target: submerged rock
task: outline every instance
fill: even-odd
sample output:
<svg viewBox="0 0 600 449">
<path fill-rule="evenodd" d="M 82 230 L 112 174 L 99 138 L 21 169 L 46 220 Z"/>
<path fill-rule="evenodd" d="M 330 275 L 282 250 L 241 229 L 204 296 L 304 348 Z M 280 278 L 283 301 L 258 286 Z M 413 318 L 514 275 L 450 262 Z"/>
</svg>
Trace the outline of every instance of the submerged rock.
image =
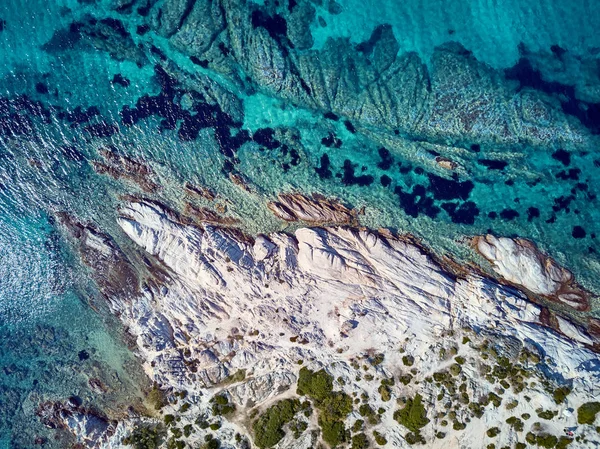
<svg viewBox="0 0 600 449">
<path fill-rule="evenodd" d="M 356 220 L 356 212 L 344 206 L 336 200 L 326 198 L 321 195 L 315 194 L 310 197 L 300 194 L 278 194 L 278 201 L 268 203 L 268 207 L 277 217 L 287 221 L 300 221 L 311 223 L 348 224 Z"/>
</svg>

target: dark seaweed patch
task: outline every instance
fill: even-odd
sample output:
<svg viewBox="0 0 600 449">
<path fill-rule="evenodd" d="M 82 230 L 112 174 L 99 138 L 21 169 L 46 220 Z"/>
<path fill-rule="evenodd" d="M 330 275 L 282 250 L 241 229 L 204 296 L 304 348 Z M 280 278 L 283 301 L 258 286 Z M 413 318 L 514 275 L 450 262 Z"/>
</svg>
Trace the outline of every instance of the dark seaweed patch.
<svg viewBox="0 0 600 449">
<path fill-rule="evenodd" d="M 324 118 L 335 121 L 338 121 L 339 119 L 339 117 L 335 114 L 332 112 L 327 112 L 324 114 Z"/>
<path fill-rule="evenodd" d="M 117 73 L 113 76 L 112 83 L 113 85 L 116 84 L 121 86 L 125 88 L 129 87 L 130 83 L 130 80 Z"/>
<path fill-rule="evenodd" d="M 474 224 L 476 218 L 479 214 L 479 210 L 476 204 L 472 201 L 467 201 L 459 205 L 455 202 L 451 202 L 443 203 L 441 207 L 447 212 L 451 219 L 453 223 L 470 225 Z"/>
<path fill-rule="evenodd" d="M 64 120 L 71 124 L 71 127 L 76 127 L 81 124 L 89 122 L 92 118 L 100 114 L 99 108 L 92 106 L 84 110 L 81 106 L 77 106 L 72 112 L 66 112 L 62 111 L 57 114 L 57 116 L 60 120 Z"/>
<path fill-rule="evenodd" d="M 209 61 L 205 59 L 201 60 L 197 57 L 195 56 L 190 56 L 190 61 L 196 65 L 198 65 L 204 68 L 208 68 L 209 62 Z"/>
<path fill-rule="evenodd" d="M 470 147 L 471 151 L 476 152 L 474 153 L 479 153 L 481 150 L 480 145 L 478 144 L 472 144 Z"/>
<path fill-rule="evenodd" d="M 113 30 L 119 35 L 124 38 L 129 37 L 129 34 L 121 21 L 117 19 L 111 18 L 107 18 L 100 20 L 101 24 L 105 25 Z"/>
<path fill-rule="evenodd" d="M 394 189 L 394 193 L 399 197 L 400 205 L 407 215 L 416 218 L 420 214 L 425 214 L 431 218 L 435 218 L 441 210 L 440 208 L 434 205 L 433 199 L 427 196 L 425 187 L 421 185 L 417 185 L 413 187 L 412 192 L 405 192 L 399 185 Z"/>
<path fill-rule="evenodd" d="M 69 145 L 66 145 L 59 147 L 60 153 L 67 159 L 74 161 L 82 161 L 86 158 L 85 157 L 75 146 Z"/>
<path fill-rule="evenodd" d="M 430 188 L 436 200 L 452 200 L 456 199 L 467 200 L 474 186 L 473 182 L 469 181 L 460 182 L 460 181 L 446 179 L 431 173 L 428 176 L 430 184 Z"/>
<path fill-rule="evenodd" d="M 274 138 L 274 130 L 271 128 L 260 128 L 252 135 L 252 139 L 258 144 L 270 150 L 280 147 L 281 143 Z"/>
<path fill-rule="evenodd" d="M 356 133 L 356 130 L 352 123 L 348 120 L 345 120 L 344 123 L 344 125 L 349 132 L 353 134 Z"/>
<path fill-rule="evenodd" d="M 564 166 L 569 166 L 571 161 L 570 154 L 570 153 L 562 149 L 558 150 L 552 154 L 552 158 L 556 160 L 561 162 Z"/>
<path fill-rule="evenodd" d="M 342 140 L 337 137 L 334 133 L 330 132 L 329 131 L 328 136 L 327 136 L 321 139 L 321 144 L 329 148 L 340 148 L 342 145 Z"/>
<path fill-rule="evenodd" d="M 330 167 L 330 160 L 327 154 L 325 153 L 321 156 L 320 161 L 320 166 L 315 168 L 315 170 L 321 179 L 325 179 L 330 178 L 332 177 L 332 173 L 329 167 Z"/>
<path fill-rule="evenodd" d="M 254 28 L 263 27 L 273 39 L 278 40 L 281 36 L 285 36 L 287 33 L 287 22 L 283 17 L 277 14 L 273 15 L 272 17 L 259 10 L 252 11 L 251 21 Z"/>
<path fill-rule="evenodd" d="M 120 131 L 117 125 L 109 123 L 103 121 L 96 124 L 89 125 L 83 128 L 84 131 L 88 133 L 91 137 L 98 138 L 104 138 L 109 137 Z"/>
<path fill-rule="evenodd" d="M 49 90 L 46 84 L 41 82 L 38 82 L 35 87 L 37 93 L 42 94 L 48 94 L 49 92 Z"/>
<path fill-rule="evenodd" d="M 503 220 L 510 221 L 511 221 L 516 218 L 519 217 L 520 214 L 516 211 L 512 209 L 506 208 L 500 212 L 500 216 Z"/>
<path fill-rule="evenodd" d="M 572 228 L 572 237 L 577 239 L 581 239 L 586 237 L 586 232 L 584 228 L 578 225 L 577 225 Z"/>
<path fill-rule="evenodd" d="M 7 21 L 1 18 L 0 18 L 0 32 L 5 31 L 3 30 L 7 27 L 6 26 Z"/>
<path fill-rule="evenodd" d="M 380 155 L 381 160 L 377 165 L 380 169 L 385 170 L 389 170 L 393 164 L 394 160 L 390 153 L 386 148 L 382 147 L 378 150 L 379 157 Z"/>
<path fill-rule="evenodd" d="M 531 62 L 526 58 L 522 57 L 514 67 L 505 70 L 505 76 L 509 79 L 518 80 L 522 87 L 531 87 L 535 89 L 557 97 L 561 102 L 563 113 L 577 117 L 583 125 L 587 127 L 594 134 L 600 133 L 600 103 L 588 103 L 577 100 L 574 86 L 567 85 L 557 82 L 552 82 L 544 80 L 540 71 L 533 68 Z"/>
<path fill-rule="evenodd" d="M 540 211 L 538 208 L 531 206 L 533 207 L 529 207 L 527 210 L 528 221 L 531 222 L 534 218 L 538 218 L 540 215 Z"/>
<path fill-rule="evenodd" d="M 357 165 L 352 163 L 349 159 L 345 159 L 343 167 L 343 172 L 342 183 L 345 185 L 352 185 L 367 186 L 373 183 L 374 179 L 373 176 L 367 175 L 363 175 L 355 176 L 355 168 Z"/>
<path fill-rule="evenodd" d="M 390 177 L 386 175 L 382 175 L 380 178 L 380 182 L 383 187 L 387 187 L 390 186 L 391 182 L 392 181 Z"/>
<path fill-rule="evenodd" d="M 508 164 L 508 162 L 504 161 L 493 160 L 487 159 L 479 159 L 477 162 L 481 165 L 485 166 L 488 170 L 504 170 L 504 169 Z"/>
<path fill-rule="evenodd" d="M 150 48 L 150 53 L 156 56 L 162 61 L 166 61 L 167 59 L 167 57 L 164 52 L 154 45 L 151 45 Z"/>
<path fill-rule="evenodd" d="M 149 32 L 151 27 L 145 24 L 143 25 L 141 25 L 137 26 L 136 30 L 136 34 L 140 36 L 142 36 Z"/>
<path fill-rule="evenodd" d="M 552 208 L 554 212 L 564 211 L 567 213 L 571 212 L 570 211 L 569 206 L 570 208 L 570 203 L 575 199 L 575 195 L 571 195 L 567 196 L 561 196 L 557 198 L 554 199 L 554 204 Z"/>
<path fill-rule="evenodd" d="M 555 175 L 557 179 L 566 180 L 579 180 L 579 176 L 581 172 L 582 171 L 578 168 L 572 168 L 567 171 L 565 170 L 559 172 Z"/>
</svg>

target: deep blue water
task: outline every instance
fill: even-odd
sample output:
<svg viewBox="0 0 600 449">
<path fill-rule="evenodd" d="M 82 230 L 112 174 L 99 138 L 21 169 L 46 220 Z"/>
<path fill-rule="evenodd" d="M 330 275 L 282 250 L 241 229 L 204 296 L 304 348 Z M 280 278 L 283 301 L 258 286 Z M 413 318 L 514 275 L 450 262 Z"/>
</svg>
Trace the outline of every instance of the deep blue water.
<svg viewBox="0 0 600 449">
<path fill-rule="evenodd" d="M 523 138 L 505 143 L 492 123 L 470 135 L 457 133 L 445 117 L 424 127 L 385 128 L 393 119 L 379 116 L 361 122 L 324 109 L 310 98 L 317 95 L 315 85 L 275 91 L 265 84 L 272 69 L 267 61 L 260 72 L 244 73 L 242 60 L 235 60 L 235 30 L 220 35 L 209 50 L 190 50 L 176 41 L 177 27 L 166 32 L 156 13 L 170 1 L 64 0 L 0 0 L 0 363 L 0 447 L 29 447 L 35 436 L 49 434 L 33 416 L 36 402 L 77 395 L 102 408 L 119 399 L 125 403 L 137 395 L 135 367 L 113 320 L 88 306 L 102 301 L 54 214 L 64 210 L 123 241 L 113 219 L 122 194 L 135 193 L 158 199 L 177 209 L 187 200 L 182 188 L 185 181 L 206 185 L 229 199 L 228 212 L 240 218 L 251 233 L 282 229 L 265 208 L 265 201 L 280 191 L 298 190 L 333 195 L 359 208 L 366 205 L 363 223 L 372 227 L 387 226 L 415 234 L 436 250 L 466 261 L 475 258 L 461 238 L 489 231 L 530 238 L 573 271 L 586 287 L 600 293 L 598 179 L 600 175 L 600 33 L 600 15 L 593 0 L 502 2 L 426 0 L 416 1 L 355 1 L 226 3 L 226 10 L 255 10 L 244 19 L 265 30 L 293 61 L 326 51 L 331 42 L 342 42 L 336 57 L 323 57 L 323 72 L 335 79 L 356 53 L 369 55 L 369 64 L 384 64 L 391 47 L 399 55 L 414 51 L 433 80 L 423 79 L 424 87 L 443 78 L 445 69 L 455 78 L 469 62 L 486 64 L 477 76 L 459 87 L 451 82 L 437 94 L 447 95 L 447 103 L 465 101 L 465 109 L 497 100 L 494 115 L 502 118 L 508 100 L 526 91 L 531 99 L 543 98 L 548 109 L 526 109 L 532 121 L 561 119 L 560 127 L 540 144 Z M 158 190 L 146 193 L 135 183 L 97 173 L 92 162 L 103 161 L 99 151 L 110 146 L 116 152 L 150 164 Z M 86 388 L 89 372 L 119 384 L 119 397 L 98 397 Z M 458 63 L 440 68 L 437 47 L 454 40 L 465 47 L 451 52 L 473 52 Z M 260 194 L 249 197 L 230 182 L 227 175 L 232 169 L 243 174 Z M 434 163 L 437 155 L 458 162 L 455 178 Z M 397 42 L 386 47 L 375 30 L 388 23 Z M 371 69 L 360 66 L 348 71 L 350 77 Z M 486 77 L 494 80 L 486 91 L 478 82 Z M 298 39 L 294 30 L 309 30 Z M 304 6 L 314 13 L 297 13 Z"/>
</svg>

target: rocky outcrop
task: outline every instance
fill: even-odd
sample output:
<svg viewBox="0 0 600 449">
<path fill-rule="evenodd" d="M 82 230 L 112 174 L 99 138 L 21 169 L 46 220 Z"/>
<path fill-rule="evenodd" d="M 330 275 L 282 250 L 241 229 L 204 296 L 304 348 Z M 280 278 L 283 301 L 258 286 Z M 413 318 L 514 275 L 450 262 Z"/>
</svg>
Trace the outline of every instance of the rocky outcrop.
<svg viewBox="0 0 600 449">
<path fill-rule="evenodd" d="M 515 286 L 524 288 L 532 293 L 560 303 L 579 311 L 585 311 L 589 309 L 588 293 L 575 283 L 572 273 L 564 268 L 560 267 L 552 258 L 544 254 L 529 240 L 498 237 L 490 234 L 476 237 L 473 242 L 477 251 L 491 263 L 495 272 L 504 279 Z"/>
<path fill-rule="evenodd" d="M 100 154 L 103 158 L 105 162 L 94 161 L 93 166 L 96 172 L 102 174 L 106 174 L 116 179 L 123 179 L 134 182 L 145 192 L 150 193 L 157 191 L 160 186 L 152 180 L 153 171 L 149 166 L 139 161 L 127 156 L 119 154 L 112 148 L 105 148 L 100 150 Z"/>
<path fill-rule="evenodd" d="M 96 411 L 82 407 L 80 403 L 80 399 L 75 397 L 63 402 L 45 402 L 39 405 L 36 413 L 44 425 L 53 429 L 63 429 L 68 431 L 76 437 L 79 443 L 90 449 L 99 448 L 108 441 L 115 432 L 117 423 L 110 421 L 100 413 Z"/>
<path fill-rule="evenodd" d="M 275 216 L 283 220 L 291 222 L 298 221 L 315 224 L 349 224 L 355 221 L 356 217 L 356 212 L 346 207 L 337 201 L 318 194 L 313 194 L 312 197 L 300 194 L 278 194 L 278 201 L 269 202 L 268 206 Z"/>
<path fill-rule="evenodd" d="M 153 260 L 161 266 L 161 276 L 147 277 L 135 295 L 114 292 L 109 305 L 134 337 L 147 372 L 164 390 L 184 391 L 192 409 L 182 417 L 181 426 L 202 416 L 212 416 L 213 396 L 220 393 L 238 407 L 234 415 L 220 420 L 221 427 L 216 433 L 226 447 L 237 447 L 232 435 L 249 433 L 244 427 L 249 410 L 262 410 L 282 398 L 293 397 L 299 368 L 305 364 L 316 370 L 323 367 L 350 393 L 373 389 L 364 366 L 367 360 L 381 359 L 371 363 L 378 377 L 398 376 L 402 366 L 419 361 L 418 381 L 392 396 L 419 389 L 434 398 L 436 394 L 426 379 L 433 371 L 447 368 L 448 363 L 437 355 L 445 344 L 462 345 L 462 352 L 476 358 L 477 347 L 493 344 L 498 357 L 516 358 L 525 351 L 543 352 L 545 366 L 573 388 L 571 407 L 593 396 L 594 372 L 586 367 L 598 358 L 589 348 L 598 347 L 597 322 L 588 331 L 530 301 L 524 295 L 465 268 L 460 278 L 449 274 L 420 247 L 408 240 L 386 233 L 338 227 L 297 229 L 294 234 L 274 233 L 251 238 L 234 229 L 187 223 L 159 204 L 134 199 L 119 211 L 118 225 L 142 253 L 129 252 L 127 256 Z M 392 408 L 374 391 L 373 407 L 383 407 L 386 437 L 398 447 L 407 447 L 402 428 L 391 423 Z M 472 398 L 496 391 L 475 368 L 479 362 L 474 361 L 473 368 L 463 365 Z M 527 394 L 540 397 L 533 402 L 547 407 L 552 398 L 543 381 L 527 388 Z M 511 413 L 502 407 L 483 411 L 485 422 L 503 423 Z M 469 446 L 480 436 L 481 426 L 474 426 L 469 432 L 452 434 L 460 443 Z M 307 432 L 297 443 L 286 436 L 281 447 L 308 448 L 316 445 Z M 433 427 L 422 431 L 427 441 L 436 441 Z M 113 261 L 123 257 L 114 245 L 102 247 L 114 252 Z M 431 401 L 432 413 L 443 410 L 443 402 Z M 514 400 L 522 399 L 518 392 L 505 391 Z M 403 359 L 397 348 L 401 347 L 412 359 Z M 90 264 L 91 269 L 104 271 L 102 264 Z M 479 342 L 468 348 L 465 342 L 475 339 Z M 178 405 L 167 413 L 178 413 Z"/>
</svg>

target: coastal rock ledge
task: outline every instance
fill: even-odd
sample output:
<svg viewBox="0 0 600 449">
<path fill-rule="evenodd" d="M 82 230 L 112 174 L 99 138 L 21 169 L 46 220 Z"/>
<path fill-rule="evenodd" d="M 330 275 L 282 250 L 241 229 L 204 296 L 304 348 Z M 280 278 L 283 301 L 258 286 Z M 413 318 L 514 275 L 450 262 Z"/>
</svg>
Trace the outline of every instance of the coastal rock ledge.
<svg viewBox="0 0 600 449">
<path fill-rule="evenodd" d="M 134 418 L 120 422 L 110 441 L 97 446 L 116 448 L 134 428 L 167 419 L 171 438 L 201 448 L 207 438 L 218 439 L 222 448 L 250 447 L 261 438 L 259 421 L 278 401 L 299 397 L 312 402 L 310 412 L 296 414 L 294 431 L 284 422 L 268 447 L 308 449 L 333 441 L 321 403 L 306 385 L 308 375 L 323 369 L 324 385 L 350 396 L 348 408 L 334 417 L 341 447 L 350 447 L 350 428 L 367 441 L 384 438 L 388 447 L 404 448 L 423 441 L 426 447 L 487 447 L 491 427 L 496 447 L 512 446 L 529 432 L 515 431 L 516 419 L 536 438 L 546 434 L 565 439 L 565 427 L 575 432 L 569 447 L 583 448 L 600 441 L 593 425 L 578 425 L 576 409 L 600 395 L 597 367 L 598 342 L 581 327 L 528 300 L 524 294 L 473 272 L 458 277 L 450 274 L 419 247 L 393 235 L 342 227 L 300 228 L 292 234 L 276 233 L 251 238 L 232 228 L 185 224 L 156 203 L 130 202 L 119 211 L 118 224 L 135 246 L 110 258 L 106 255 L 116 250 L 114 243 L 99 249 L 97 238 L 90 254 L 104 254 L 103 259 L 84 258 L 99 281 L 107 271 L 105 261 L 128 259 L 128 269 L 137 272 L 139 288 L 129 290 L 136 293 L 107 295 L 110 307 L 134 337 L 149 376 L 155 381 L 168 400 L 160 418 Z M 418 426 L 405 422 L 403 409 L 424 406 Z"/>
</svg>

